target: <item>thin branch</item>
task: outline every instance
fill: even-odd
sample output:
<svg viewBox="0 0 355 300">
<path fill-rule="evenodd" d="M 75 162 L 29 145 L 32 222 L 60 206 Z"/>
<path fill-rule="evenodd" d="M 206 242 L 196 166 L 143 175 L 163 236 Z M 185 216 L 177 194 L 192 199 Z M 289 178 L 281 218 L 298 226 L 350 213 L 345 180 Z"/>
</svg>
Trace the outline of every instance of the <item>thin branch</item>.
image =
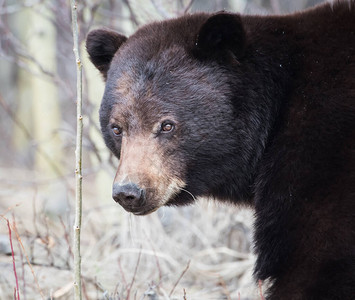
<svg viewBox="0 0 355 300">
<path fill-rule="evenodd" d="M 228 300 L 231 300 L 232 299 L 230 293 L 226 284 L 223 278 L 221 276 L 219 279 L 219 284 L 220 284 L 222 288 L 224 293 Z"/>
<path fill-rule="evenodd" d="M 22 270 L 22 277 L 23 287 L 22 285 L 24 298 L 26 300 L 26 283 L 25 274 L 25 270 L 24 266 L 25 264 L 23 256 L 23 254 L 19 240 L 17 240 L 19 248 L 20 258 Z M 17 232 L 16 225 L 15 216 L 13 212 L 12 211 L 13 219 L 13 226 Z"/>
<path fill-rule="evenodd" d="M 193 4 L 194 0 L 190 0 L 188 4 L 185 6 L 184 10 L 184 14 L 186 14 L 190 9 Z"/>
<path fill-rule="evenodd" d="M 127 285 L 127 281 L 126 281 L 124 272 L 123 271 L 121 263 L 121 259 L 119 257 L 118 262 L 118 264 L 122 279 L 123 283 L 124 287 L 125 286 Z"/>
<path fill-rule="evenodd" d="M 189 267 L 190 263 L 190 260 L 187 264 L 187 265 L 183 271 L 174 285 L 172 289 L 169 294 L 169 298 L 170 298 L 174 291 L 176 287 L 184 275 L 187 271 Z"/>
<path fill-rule="evenodd" d="M 44 296 L 42 291 L 40 287 L 32 265 L 29 259 L 26 251 L 24 247 L 21 239 L 16 227 L 16 223 L 13 223 L 12 227 L 18 241 L 26 258 L 26 259 L 31 271 L 37 287 L 42 299 L 44 299 Z M 12 244 L 11 231 L 11 227 L 8 219 L 4 215 L 0 215 L 0 217 L 4 219 L 7 223 L 8 228 L 9 232 L 9 236 L 11 249 L 13 260 L 13 265 L 16 282 L 17 290 L 15 287 L 15 292 L 16 290 L 19 292 L 18 286 L 18 282 L 15 264 L 14 257 L 14 253 Z M 7 211 L 7 212 L 13 208 L 11 206 Z M 17 298 L 18 300 L 20 299 L 18 294 Z M 16 299 L 16 296 L 13 298 Z"/>
<path fill-rule="evenodd" d="M 158 271 L 159 277 L 159 281 L 158 286 L 162 281 L 162 277 L 163 277 L 160 265 L 158 256 L 157 256 L 155 248 L 151 240 L 147 234 L 146 231 L 143 231 L 146 239 L 149 243 L 151 247 L 154 254 L 154 259 L 155 257 L 156 264 Z"/>
<path fill-rule="evenodd" d="M 13 229 L 16 235 L 18 241 L 21 246 L 21 247 L 26 258 L 27 263 L 29 266 L 36 284 L 38 290 L 40 294 L 42 299 L 44 299 L 45 298 L 41 289 L 38 282 L 37 278 L 33 269 L 33 267 L 30 261 L 24 246 L 23 245 L 22 241 L 18 232 L 15 223 L 13 226 Z"/>
<path fill-rule="evenodd" d="M 136 26 L 139 26 L 139 23 L 136 16 L 134 11 L 131 6 L 129 1 L 127 0 L 123 0 L 123 2 L 127 7 L 130 13 L 130 19 L 132 23 Z"/>
<path fill-rule="evenodd" d="M 10 226 L 9 220 L 7 218 L 6 220 L 9 234 L 9 238 L 11 249 L 12 258 L 13 264 L 13 268 L 16 284 L 16 286 L 14 292 L 14 296 L 15 300 L 20 300 L 19 291 L 18 277 L 17 274 L 16 269 L 15 258 L 13 246 L 12 239 L 12 232 Z M 17 294 L 16 296 L 16 292 L 17 290 Z"/>
<path fill-rule="evenodd" d="M 126 300 L 129 300 L 131 290 L 133 286 L 136 276 L 139 265 L 142 252 L 142 247 L 140 247 L 140 249 L 136 265 L 134 273 L 129 287 L 128 288 Z"/>
<path fill-rule="evenodd" d="M 82 65 L 80 57 L 78 27 L 77 4 L 75 0 L 71 0 L 72 25 L 73 37 L 73 45 L 74 43 L 73 51 L 76 59 L 77 87 L 77 127 L 76 142 L 75 159 L 76 163 L 75 170 L 76 186 L 75 209 L 74 238 L 74 245 L 73 249 L 74 257 L 74 298 L 77 300 L 82 300 L 81 269 L 80 239 L 82 211 L 82 142 L 83 128 L 82 105 Z"/>
<path fill-rule="evenodd" d="M 168 12 L 158 5 L 155 0 L 150 0 L 150 1 L 158 13 L 164 18 L 168 18 L 170 16 Z"/>
</svg>

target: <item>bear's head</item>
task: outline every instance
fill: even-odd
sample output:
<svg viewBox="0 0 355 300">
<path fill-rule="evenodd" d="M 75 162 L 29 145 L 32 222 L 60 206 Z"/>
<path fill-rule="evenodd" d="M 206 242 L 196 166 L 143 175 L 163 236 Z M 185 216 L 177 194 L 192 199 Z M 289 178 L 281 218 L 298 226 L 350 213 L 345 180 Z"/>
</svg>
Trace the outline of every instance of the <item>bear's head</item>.
<svg viewBox="0 0 355 300">
<path fill-rule="evenodd" d="M 215 196 L 222 199 L 249 199 L 255 167 L 265 144 L 269 112 L 255 85 L 252 90 L 245 88 L 252 77 L 244 75 L 251 67 L 243 67 L 242 60 L 246 54 L 246 37 L 239 14 L 218 13 L 213 15 L 197 14 L 147 25 L 128 38 L 110 30 L 102 29 L 91 31 L 87 38 L 87 49 L 91 60 L 105 78 L 106 86 L 100 110 L 101 129 L 107 146 L 120 161 L 113 185 L 113 198 L 128 211 L 141 215 L 149 213 L 164 205 L 178 205 L 192 202 L 198 196 Z"/>
</svg>

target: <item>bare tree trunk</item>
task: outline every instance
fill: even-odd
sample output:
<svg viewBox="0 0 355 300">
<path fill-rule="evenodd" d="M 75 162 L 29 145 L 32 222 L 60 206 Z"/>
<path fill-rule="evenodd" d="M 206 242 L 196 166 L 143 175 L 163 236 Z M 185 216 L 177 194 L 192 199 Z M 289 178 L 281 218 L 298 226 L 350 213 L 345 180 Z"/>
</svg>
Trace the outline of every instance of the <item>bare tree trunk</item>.
<svg viewBox="0 0 355 300">
<path fill-rule="evenodd" d="M 31 98 L 32 96 L 32 80 L 29 71 L 19 68 L 16 64 L 17 70 L 17 77 L 16 86 L 17 92 L 16 115 L 17 119 L 21 120 L 21 122 L 31 133 L 33 129 L 32 104 Z M 19 155 L 17 156 L 21 159 L 20 164 L 31 162 L 32 154 L 30 150 L 31 146 L 29 142 L 28 137 L 20 127 L 15 122 L 14 127 L 12 143 L 16 151 Z M 19 38 L 24 44 L 26 42 L 29 31 L 29 27 L 23 28 L 19 28 L 23 22 L 28 25 L 30 14 L 28 10 L 22 10 L 14 19 L 13 26 L 19 33 Z"/>
<path fill-rule="evenodd" d="M 36 151 L 35 158 L 35 169 L 39 171 L 43 177 L 49 178 L 58 177 L 61 163 L 62 144 L 58 134 L 58 129 L 60 126 L 61 113 L 60 115 L 60 106 L 58 100 L 58 93 L 56 84 L 48 77 L 40 72 L 35 64 L 31 64 L 31 71 L 36 74 L 40 75 L 31 76 L 31 97 L 27 100 L 32 103 L 33 132 L 35 140 L 39 143 L 37 147 L 41 148 L 41 151 Z M 56 71 L 56 28 L 48 18 L 52 17 L 51 11 L 42 4 L 40 13 L 32 10 L 29 13 L 29 23 L 30 28 L 29 32 L 28 45 L 29 52 L 38 63 L 46 70 L 52 73 Z M 49 159 L 55 167 L 51 166 L 48 162 Z"/>
</svg>

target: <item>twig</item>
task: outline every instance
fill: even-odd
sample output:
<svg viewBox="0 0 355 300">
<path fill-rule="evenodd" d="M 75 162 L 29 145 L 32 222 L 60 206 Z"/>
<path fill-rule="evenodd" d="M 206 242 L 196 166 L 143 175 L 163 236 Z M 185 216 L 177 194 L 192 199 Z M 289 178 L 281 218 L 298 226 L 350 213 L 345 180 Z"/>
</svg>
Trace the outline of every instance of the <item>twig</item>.
<svg viewBox="0 0 355 300">
<path fill-rule="evenodd" d="M 89 300 L 90 299 L 87 292 L 86 287 L 86 285 L 85 278 L 82 283 L 82 287 L 84 296 L 86 300 Z"/>
<path fill-rule="evenodd" d="M 13 262 L 13 269 L 16 282 L 16 287 L 14 291 L 14 299 L 20 300 L 19 291 L 18 277 L 17 274 L 16 270 L 15 259 L 13 247 L 12 240 L 12 234 L 10 226 L 9 220 L 5 218 L 5 221 L 6 219 L 9 234 L 9 238 L 11 249 L 12 258 Z M 16 296 L 16 292 L 17 290 L 17 294 Z"/>
<path fill-rule="evenodd" d="M 123 283 L 124 287 L 125 286 L 127 285 L 127 281 L 126 281 L 124 273 L 122 267 L 121 263 L 121 259 L 119 257 L 118 262 L 118 264 L 122 279 Z"/>
<path fill-rule="evenodd" d="M 7 220 L 5 217 L 6 214 L 11 211 L 16 207 L 20 206 L 20 204 L 15 204 L 15 205 L 8 207 L 4 213 L 0 214 L 0 218 L 1 217 L 5 220 Z"/>
<path fill-rule="evenodd" d="M 51 264 L 45 263 L 36 262 L 32 261 L 31 264 L 33 266 L 35 266 L 45 268 L 60 270 L 70 271 L 72 269 L 67 266 L 64 266 L 56 265 L 52 263 Z"/>
<path fill-rule="evenodd" d="M 43 243 L 46 249 L 48 260 L 50 263 L 50 265 L 54 265 L 54 258 L 51 252 L 50 247 L 50 236 L 48 223 L 48 219 L 46 216 L 44 219 L 44 223 L 46 230 L 46 234 L 44 238 L 40 237 L 41 242 Z"/>
<path fill-rule="evenodd" d="M 73 258 L 73 252 L 70 243 L 70 235 L 67 231 L 67 229 L 63 220 L 61 216 L 60 219 L 59 217 L 62 227 L 63 225 L 64 233 L 64 237 L 67 244 L 68 245 L 69 257 Z M 70 261 L 67 257 L 66 264 L 68 268 L 70 268 Z"/>
<path fill-rule="evenodd" d="M 169 17 L 169 13 L 157 4 L 155 0 L 150 0 L 150 1 L 154 7 L 155 9 L 162 17 L 167 18 Z"/>
<path fill-rule="evenodd" d="M 141 252 L 142 248 L 141 246 L 139 253 L 137 261 L 135 268 L 135 269 L 130 285 L 128 289 L 127 294 L 126 300 L 129 300 L 130 293 L 135 280 L 138 268 L 140 261 L 142 250 Z"/>
<path fill-rule="evenodd" d="M 127 0 L 123 0 L 123 2 L 127 7 L 130 13 L 130 19 L 132 23 L 136 26 L 139 26 L 139 23 L 134 12 L 134 11 L 131 6 L 129 1 Z"/>
<path fill-rule="evenodd" d="M 184 9 L 183 14 L 186 14 L 188 12 L 192 5 L 194 1 L 195 0 L 190 0 L 188 4 L 186 5 Z"/>
<path fill-rule="evenodd" d="M 17 240 L 19 248 L 20 258 L 21 263 L 22 271 L 23 293 L 24 299 L 26 300 L 26 283 L 25 272 L 23 254 L 19 240 Z M 16 224 L 15 216 L 13 212 L 12 214 L 13 218 L 13 226 L 15 231 L 17 231 Z"/>
<path fill-rule="evenodd" d="M 149 243 L 151 247 L 154 254 L 154 259 L 155 257 L 156 265 L 158 270 L 159 278 L 159 282 L 158 284 L 159 286 L 162 281 L 162 273 L 160 265 L 158 256 L 157 256 L 155 248 L 151 240 L 147 234 L 146 231 L 143 231 L 144 234 L 146 239 Z"/>
<path fill-rule="evenodd" d="M 14 226 L 13 229 L 16 235 L 18 241 L 21 246 L 21 247 L 26 258 L 27 263 L 29 266 L 36 284 L 38 290 L 40 294 L 42 299 L 44 299 L 45 298 L 41 289 L 38 282 L 37 278 L 33 269 L 33 267 L 29 259 L 26 251 L 24 247 L 21 239 L 17 230 L 16 226 Z M 2 217 L 5 219 L 7 218 Z"/>
<path fill-rule="evenodd" d="M 74 256 L 74 298 L 77 300 L 82 300 L 81 273 L 81 266 L 80 243 L 81 220 L 82 216 L 82 140 L 83 128 L 82 105 L 82 66 L 79 49 L 78 27 L 77 4 L 75 0 L 71 0 L 72 27 L 73 35 L 73 51 L 75 56 L 77 68 L 76 67 L 77 79 L 77 123 L 76 146 L 75 154 L 76 166 L 75 170 L 76 186 L 75 209 L 74 238 L 74 246 L 73 250 Z"/>
<path fill-rule="evenodd" d="M 39 237 L 40 235 L 39 230 L 37 224 L 38 217 L 37 216 L 36 200 L 37 196 L 37 188 L 36 186 L 35 193 L 32 200 L 33 210 L 33 223 L 36 235 L 34 236 Z"/>
<path fill-rule="evenodd" d="M 172 289 L 169 294 L 169 298 L 170 298 L 179 282 L 180 282 L 181 279 L 187 271 L 189 267 L 190 263 L 190 262 L 189 260 L 185 269 L 183 271 L 174 285 Z"/>
<path fill-rule="evenodd" d="M 222 286 L 223 290 L 224 293 L 228 300 L 231 300 L 231 296 L 226 284 L 222 277 L 220 277 L 219 280 L 219 284 Z"/>
</svg>

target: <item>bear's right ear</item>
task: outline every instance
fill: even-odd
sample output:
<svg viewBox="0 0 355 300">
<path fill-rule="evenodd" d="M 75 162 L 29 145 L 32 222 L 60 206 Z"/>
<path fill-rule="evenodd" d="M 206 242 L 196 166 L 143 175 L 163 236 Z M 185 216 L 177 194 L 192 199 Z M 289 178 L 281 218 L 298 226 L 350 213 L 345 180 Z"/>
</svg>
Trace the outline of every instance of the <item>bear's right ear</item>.
<svg viewBox="0 0 355 300">
<path fill-rule="evenodd" d="M 241 18 L 238 14 L 233 14 L 224 12 L 220 12 L 210 16 L 200 29 L 196 39 L 195 49 L 195 53 L 204 57 L 219 56 L 224 51 L 230 51 L 238 58 L 243 54 L 246 42 L 246 37 Z"/>
<path fill-rule="evenodd" d="M 91 61 L 95 66 L 99 70 L 103 76 L 106 81 L 107 78 L 107 73 L 109 69 L 112 59 L 114 55 L 119 48 L 127 39 L 126 37 L 114 31 L 109 30 L 105 29 L 98 29 L 90 32 L 87 37 L 86 42 L 86 47 Z"/>
</svg>

